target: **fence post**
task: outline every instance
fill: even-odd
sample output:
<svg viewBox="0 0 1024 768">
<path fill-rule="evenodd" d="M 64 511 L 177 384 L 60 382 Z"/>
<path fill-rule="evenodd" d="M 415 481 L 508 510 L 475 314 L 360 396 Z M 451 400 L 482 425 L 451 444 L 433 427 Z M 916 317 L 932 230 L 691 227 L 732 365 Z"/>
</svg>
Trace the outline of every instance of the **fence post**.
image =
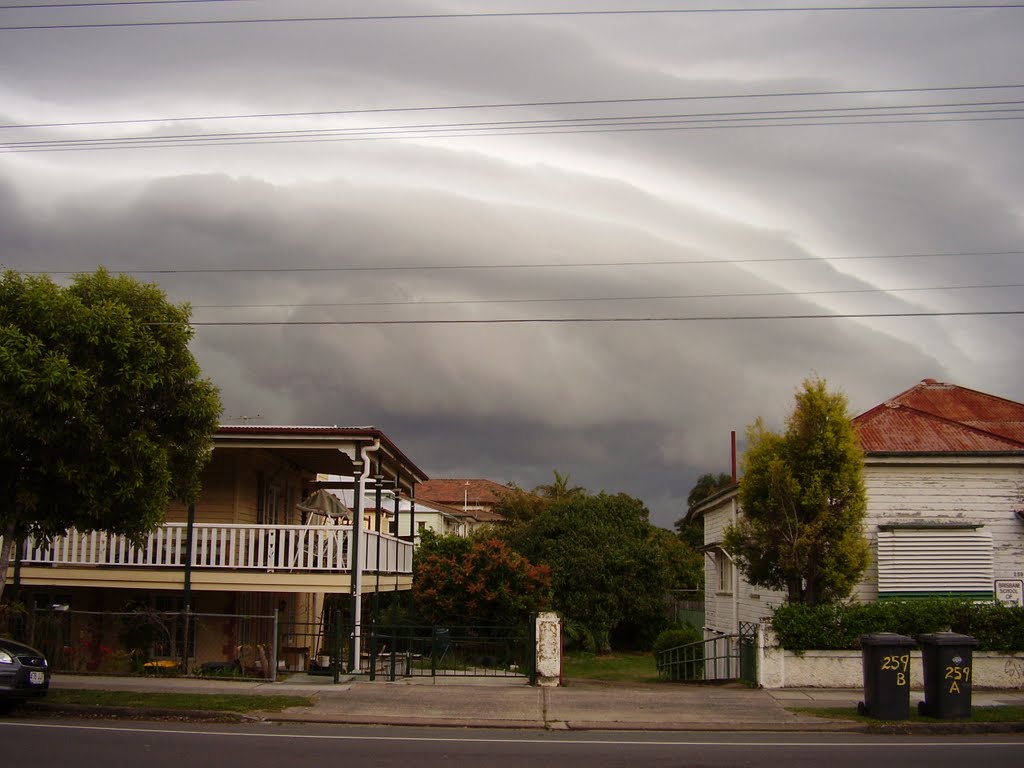
<svg viewBox="0 0 1024 768">
<path fill-rule="evenodd" d="M 536 656 L 535 671 L 534 675 L 536 683 L 542 686 L 556 686 L 560 685 L 562 673 L 561 642 L 561 622 L 557 614 L 553 612 L 542 612 L 537 616 L 535 642 Z"/>
<path fill-rule="evenodd" d="M 181 659 L 180 666 L 180 674 L 189 674 L 188 666 L 191 610 L 187 604 L 182 612 L 183 629 L 182 642 L 180 650 Z M 177 639 L 172 636 L 172 640 Z"/>
<path fill-rule="evenodd" d="M 396 655 L 397 633 L 393 624 L 391 631 L 390 640 L 390 681 L 394 682 L 396 678 Z"/>
<path fill-rule="evenodd" d="M 432 627 L 431 646 L 431 676 L 436 678 L 437 658 L 438 632 L 438 627 L 434 626 Z"/>
<path fill-rule="evenodd" d="M 537 648 L 538 644 L 537 631 L 537 614 L 532 612 L 529 616 L 529 621 L 527 629 L 528 657 L 527 656 L 528 665 L 529 685 L 536 686 L 537 682 Z"/>
<path fill-rule="evenodd" d="M 270 666 L 270 678 L 271 682 L 275 682 L 277 677 L 279 648 L 278 649 L 279 629 L 279 623 L 280 611 L 274 611 L 273 618 L 273 629 L 271 645 L 271 653 L 268 662 Z"/>
<path fill-rule="evenodd" d="M 374 681 L 376 676 L 376 672 L 378 649 L 378 638 L 377 627 L 375 620 L 370 626 L 370 634 L 369 667 L 368 677 L 370 681 Z"/>
<path fill-rule="evenodd" d="M 334 684 L 340 683 L 341 651 L 341 618 L 340 599 L 331 606 L 330 612 L 333 616 L 332 629 L 332 650 L 331 657 L 332 679 Z"/>
</svg>

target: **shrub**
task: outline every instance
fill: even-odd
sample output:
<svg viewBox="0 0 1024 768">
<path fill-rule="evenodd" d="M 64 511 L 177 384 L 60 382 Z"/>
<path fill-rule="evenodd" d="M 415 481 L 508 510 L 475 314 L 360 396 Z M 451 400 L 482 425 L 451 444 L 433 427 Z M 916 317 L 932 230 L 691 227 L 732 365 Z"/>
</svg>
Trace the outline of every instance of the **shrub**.
<svg viewBox="0 0 1024 768">
<path fill-rule="evenodd" d="M 980 603 L 962 599 L 929 598 L 906 600 L 885 600 L 878 603 L 810 606 L 794 603 L 781 605 L 773 612 L 772 627 L 781 646 L 789 650 L 830 650 L 857 649 L 860 635 L 879 632 L 891 632 L 916 638 L 927 633 L 950 630 L 976 638 L 979 642 L 979 650 L 1024 651 L 1024 608 L 1004 606 L 1000 604 Z"/>
<path fill-rule="evenodd" d="M 681 623 L 660 632 L 654 643 L 653 650 L 656 659 L 659 675 L 664 678 L 675 681 L 682 680 L 698 680 L 703 678 L 703 646 L 699 645 L 679 651 L 682 646 L 691 646 L 704 640 L 702 630 L 690 624 Z"/>
<path fill-rule="evenodd" d="M 563 621 L 563 634 L 566 650 L 579 650 L 588 653 L 596 654 L 598 649 L 598 643 L 591 629 L 585 624 L 567 617 Z"/>
<path fill-rule="evenodd" d="M 668 649 L 703 641 L 703 634 L 700 628 L 687 623 L 681 623 L 664 630 L 659 633 L 653 645 L 653 652 L 655 656 Z"/>
</svg>

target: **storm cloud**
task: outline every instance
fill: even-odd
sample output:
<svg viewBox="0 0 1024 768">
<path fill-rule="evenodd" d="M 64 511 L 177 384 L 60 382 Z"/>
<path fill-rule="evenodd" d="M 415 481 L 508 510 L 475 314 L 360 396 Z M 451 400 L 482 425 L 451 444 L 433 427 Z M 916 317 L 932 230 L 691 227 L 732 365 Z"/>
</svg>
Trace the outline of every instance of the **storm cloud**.
<svg viewBox="0 0 1024 768">
<path fill-rule="evenodd" d="M 533 488 L 558 470 L 589 490 L 627 491 L 647 502 L 655 522 L 671 527 L 697 474 L 729 468 L 729 434 L 761 416 L 778 426 L 801 379 L 816 373 L 847 394 L 856 413 L 928 377 L 1024 400 L 1020 316 L 985 312 L 1021 312 L 1024 162 L 1019 108 L 1024 10 L 1005 9 L 463 18 L 237 25 L 0 30 L 0 245 L 2 266 L 56 275 L 103 266 L 159 282 L 172 299 L 193 305 L 196 356 L 223 393 L 226 420 L 253 419 L 266 424 L 376 425 L 431 476 L 483 477 Z M 380 3 L 254 2 L 0 12 L 0 26 L 380 14 Z M 389 3 L 391 15 L 492 10 L 493 3 Z M 17 142 L 164 137 L 151 146 L 31 145 Z M 714 8 L 722 2 L 659 4 L 665 8 Z M 517 1 L 504 10 L 552 9 Z"/>
</svg>

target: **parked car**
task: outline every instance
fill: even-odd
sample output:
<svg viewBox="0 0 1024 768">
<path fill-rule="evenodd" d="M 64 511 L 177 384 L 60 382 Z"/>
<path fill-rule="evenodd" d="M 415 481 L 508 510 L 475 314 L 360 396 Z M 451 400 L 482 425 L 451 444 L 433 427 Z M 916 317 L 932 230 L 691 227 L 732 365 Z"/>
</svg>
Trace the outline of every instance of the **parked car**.
<svg viewBox="0 0 1024 768">
<path fill-rule="evenodd" d="M 45 656 L 40 652 L 28 646 L 9 639 L 0 638 L 0 714 L 29 699 L 46 696 L 50 681 L 50 670 Z"/>
</svg>

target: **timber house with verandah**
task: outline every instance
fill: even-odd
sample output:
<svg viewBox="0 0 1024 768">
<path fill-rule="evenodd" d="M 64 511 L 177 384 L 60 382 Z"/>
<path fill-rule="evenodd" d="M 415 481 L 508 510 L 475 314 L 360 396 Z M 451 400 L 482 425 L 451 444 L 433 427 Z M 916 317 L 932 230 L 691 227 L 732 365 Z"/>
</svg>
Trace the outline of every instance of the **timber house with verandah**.
<svg viewBox="0 0 1024 768">
<path fill-rule="evenodd" d="M 138 542 L 107 533 L 71 531 L 46 543 L 29 539 L 18 543 L 7 582 L 31 610 L 56 608 L 76 615 L 76 623 L 64 629 L 65 648 L 86 649 L 94 657 L 82 659 L 83 671 L 94 671 L 109 650 L 122 648 L 124 631 L 102 617 L 140 606 L 156 613 L 189 611 L 212 618 L 193 624 L 186 639 L 178 628 L 165 642 L 153 642 L 146 655 L 195 666 L 243 663 L 238 657 L 249 652 L 260 676 L 273 676 L 284 652 L 292 652 L 287 664 L 304 667 L 313 662 L 323 642 L 325 606 L 332 596 L 348 610 L 347 621 L 359 627 L 363 595 L 411 590 L 413 540 L 385 531 L 416 531 L 414 502 L 387 512 L 378 505 L 399 495 L 415 500 L 416 486 L 428 478 L 384 433 L 373 427 L 235 426 L 221 426 L 214 435 L 212 456 L 203 473 L 201 494 L 194 505 L 171 504 L 164 523 Z M 342 487 L 352 489 L 353 514 L 344 516 L 324 506 L 302 505 L 317 490 Z M 240 617 L 271 617 L 256 630 L 242 628 Z M 358 669 L 359 639 L 357 630 L 350 651 Z M 290 638 L 282 627 L 306 627 Z M 350 478 L 343 482 L 324 482 L 325 475 Z"/>
</svg>

